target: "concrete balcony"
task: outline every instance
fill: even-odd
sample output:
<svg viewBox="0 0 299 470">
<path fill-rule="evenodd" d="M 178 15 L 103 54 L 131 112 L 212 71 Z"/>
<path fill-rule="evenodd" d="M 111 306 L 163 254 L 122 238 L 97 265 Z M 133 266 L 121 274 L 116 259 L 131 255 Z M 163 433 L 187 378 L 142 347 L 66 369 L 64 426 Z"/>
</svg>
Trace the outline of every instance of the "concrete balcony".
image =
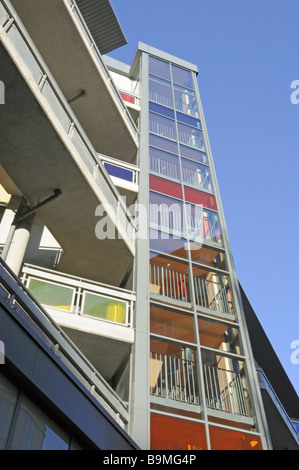
<svg viewBox="0 0 299 470">
<path fill-rule="evenodd" d="M 60 267 L 65 272 L 109 284 L 120 285 L 130 266 L 135 253 L 134 233 L 135 227 L 133 220 L 119 193 L 99 160 L 95 149 L 84 129 L 65 98 L 71 94 L 61 90 L 28 33 L 8 0 L 0 0 L 1 78 L 5 85 L 5 104 L 1 108 L 0 120 L 1 124 L 0 153 L 1 183 L 14 194 L 22 194 L 27 202 L 30 209 L 49 197 L 57 187 L 62 192 L 58 199 L 40 208 L 38 216 L 48 228 L 64 251 Z M 74 43 L 80 39 L 82 45 L 73 51 L 80 64 L 80 69 L 84 70 L 84 62 L 80 55 L 85 44 L 72 19 L 70 9 L 65 9 L 66 2 L 14 2 L 28 7 L 29 20 L 38 19 L 44 38 L 57 37 L 59 48 L 63 48 L 64 41 L 54 29 L 47 32 L 41 18 L 63 24 L 60 14 L 65 16 L 65 30 L 74 36 Z M 115 113 L 107 112 L 104 103 L 94 101 L 96 106 L 103 113 L 102 119 L 108 123 L 113 113 L 110 131 L 97 121 L 96 133 L 101 141 L 105 134 L 110 143 L 126 148 L 126 158 L 130 160 L 134 152 L 130 152 L 134 140 L 128 131 L 118 133 L 118 121 L 124 130 L 127 110 L 116 90 L 109 92 L 107 82 L 102 90 L 103 100 L 108 96 Z M 94 232 L 97 222 L 96 209 L 100 204 L 115 228 L 115 238 L 99 239 Z M 114 102 L 119 102 L 123 110 L 121 118 L 115 116 L 119 111 Z M 94 119 L 96 115 L 91 107 L 89 114 Z M 37 15 L 41 6 L 45 7 L 43 14 Z M 48 11 L 55 6 L 65 10 Z M 109 155 L 118 153 L 106 148 Z M 100 77 L 96 76 L 95 81 L 101 83 Z M 73 69 L 74 76 L 81 75 Z M 85 55 L 93 62 L 85 49 Z M 126 137 L 122 140 L 123 133 Z"/>
<path fill-rule="evenodd" d="M 45 61 L 62 92 L 70 103 L 73 110 L 92 144 L 98 152 L 133 163 L 138 146 L 138 136 L 136 127 L 129 111 L 123 101 L 104 63 L 96 43 L 89 30 L 78 6 L 74 0 L 12 0 L 12 4 L 38 50 Z M 10 2 L 2 0 L 6 6 Z M 109 32 L 110 24 L 105 25 Z M 125 156 L 122 149 L 126 149 Z"/>
<path fill-rule="evenodd" d="M 133 316 L 136 297 L 134 292 L 72 276 L 56 271 L 49 270 L 30 265 L 24 265 L 22 272 L 22 281 L 26 288 L 50 315 L 53 320 L 62 328 L 107 382 L 113 384 L 117 383 L 121 376 L 124 381 L 123 371 L 128 370 L 131 347 L 134 341 Z"/>
</svg>

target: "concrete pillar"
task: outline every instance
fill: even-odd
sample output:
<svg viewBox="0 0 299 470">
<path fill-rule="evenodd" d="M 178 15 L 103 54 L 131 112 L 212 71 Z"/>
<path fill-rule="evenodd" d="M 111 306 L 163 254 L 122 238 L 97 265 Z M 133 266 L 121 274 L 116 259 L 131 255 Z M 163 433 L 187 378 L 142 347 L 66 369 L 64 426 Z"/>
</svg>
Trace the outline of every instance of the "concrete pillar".
<svg viewBox="0 0 299 470">
<path fill-rule="evenodd" d="M 13 236 L 5 259 L 6 262 L 13 272 L 17 275 L 19 275 L 28 243 L 33 222 L 35 215 L 34 213 L 29 216 L 18 222 L 17 222 Z"/>
</svg>

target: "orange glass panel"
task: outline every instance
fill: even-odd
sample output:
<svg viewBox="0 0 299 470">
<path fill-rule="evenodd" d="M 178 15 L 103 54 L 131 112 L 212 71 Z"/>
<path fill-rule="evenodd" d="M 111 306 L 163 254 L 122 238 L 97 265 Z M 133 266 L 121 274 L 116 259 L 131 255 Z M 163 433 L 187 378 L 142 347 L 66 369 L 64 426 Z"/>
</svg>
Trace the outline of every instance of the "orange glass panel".
<svg viewBox="0 0 299 470">
<path fill-rule="evenodd" d="M 237 431 L 232 430 L 213 427 L 210 427 L 210 431 L 211 449 L 214 450 L 262 450 L 261 440 L 258 436 Z"/>
<path fill-rule="evenodd" d="M 155 413 L 151 414 L 151 450 L 207 450 L 205 431 L 205 428 L 203 424 L 178 418 L 160 415 Z"/>
<path fill-rule="evenodd" d="M 190 342 L 194 342 L 193 323 L 193 319 L 191 316 L 178 313 L 171 309 L 156 305 L 152 305 L 150 311 L 150 326 L 151 332 L 164 336 L 171 337 L 183 341 Z"/>
</svg>

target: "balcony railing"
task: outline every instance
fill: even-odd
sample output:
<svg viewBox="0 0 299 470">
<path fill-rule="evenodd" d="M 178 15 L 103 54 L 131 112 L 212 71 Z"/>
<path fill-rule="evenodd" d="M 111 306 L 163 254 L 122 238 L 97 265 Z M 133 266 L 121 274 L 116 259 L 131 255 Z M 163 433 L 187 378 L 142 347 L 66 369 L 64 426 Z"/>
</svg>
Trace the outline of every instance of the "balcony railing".
<svg viewBox="0 0 299 470">
<path fill-rule="evenodd" d="M 206 401 L 207 407 L 218 410 L 245 416 L 249 416 L 249 400 L 244 382 L 245 378 L 238 373 L 213 366 L 204 366 L 204 374 Z"/>
<path fill-rule="evenodd" d="M 232 303 L 231 294 L 228 285 L 222 285 L 226 283 L 221 281 L 222 277 L 219 278 L 218 275 L 214 280 L 209 279 L 204 275 L 198 277 L 194 277 L 195 300 L 197 305 L 203 307 L 214 310 L 220 312 L 232 315 L 234 313 Z"/>
<path fill-rule="evenodd" d="M 195 302 L 197 306 L 202 307 L 230 315 L 234 314 L 230 290 L 226 280 L 223 276 L 213 274 L 212 279 L 208 279 L 206 275 L 202 275 L 194 278 L 194 282 Z M 189 275 L 165 266 L 157 265 L 151 262 L 150 269 L 150 293 L 168 298 L 176 301 L 191 302 L 190 292 Z"/>
<path fill-rule="evenodd" d="M 189 282 L 189 278 L 188 274 L 183 273 L 167 267 L 151 264 L 150 267 L 150 287 L 151 293 L 160 295 L 171 299 L 178 300 L 186 302 L 190 302 L 189 287 L 188 289 Z"/>
<path fill-rule="evenodd" d="M 55 309 L 100 320 L 119 324 L 125 326 L 132 326 L 135 297 L 134 292 L 79 278 L 74 276 L 29 265 L 25 265 L 22 272 L 22 281 L 38 302 L 46 308 Z"/>
<path fill-rule="evenodd" d="M 112 158 L 98 153 L 98 157 L 110 176 L 120 178 L 136 185 L 138 185 L 139 181 L 139 168 L 135 165 L 123 162 L 123 161 Z"/>
<path fill-rule="evenodd" d="M 196 366 L 194 361 L 184 359 L 159 353 L 151 352 L 150 357 L 150 376 L 151 380 L 150 387 L 150 391 L 151 395 L 186 403 L 198 405 L 199 403 L 199 399 L 198 386 L 196 376 Z"/>
<path fill-rule="evenodd" d="M 174 356 L 151 352 L 150 355 L 150 394 L 153 396 L 190 404 L 196 405 L 200 404 L 198 383 L 197 379 L 196 362 Z M 248 417 L 250 416 L 250 405 L 244 377 L 239 373 L 212 366 L 203 366 L 205 393 L 205 400 L 207 408 Z"/>
</svg>

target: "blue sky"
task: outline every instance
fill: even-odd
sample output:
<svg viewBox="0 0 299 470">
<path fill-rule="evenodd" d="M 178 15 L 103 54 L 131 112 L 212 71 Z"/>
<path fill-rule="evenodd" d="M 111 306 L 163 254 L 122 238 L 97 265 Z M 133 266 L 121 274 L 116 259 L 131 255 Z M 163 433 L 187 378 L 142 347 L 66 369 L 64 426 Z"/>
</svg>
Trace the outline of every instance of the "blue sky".
<svg viewBox="0 0 299 470">
<path fill-rule="evenodd" d="M 298 219 L 299 135 L 299 104 L 291 103 L 291 82 L 299 79 L 298 56 L 299 31 L 298 27 L 299 9 L 299 0 L 184 0 L 110 0 L 129 44 L 109 54 L 122 62 L 131 63 L 139 41 L 145 43 L 197 65 L 199 69 L 199 87 L 235 264 L 239 279 L 297 393 L 299 393 L 299 364 L 291 362 L 291 343 L 297 340 L 299 345 L 299 296 L 298 247 L 299 223 Z"/>
</svg>

